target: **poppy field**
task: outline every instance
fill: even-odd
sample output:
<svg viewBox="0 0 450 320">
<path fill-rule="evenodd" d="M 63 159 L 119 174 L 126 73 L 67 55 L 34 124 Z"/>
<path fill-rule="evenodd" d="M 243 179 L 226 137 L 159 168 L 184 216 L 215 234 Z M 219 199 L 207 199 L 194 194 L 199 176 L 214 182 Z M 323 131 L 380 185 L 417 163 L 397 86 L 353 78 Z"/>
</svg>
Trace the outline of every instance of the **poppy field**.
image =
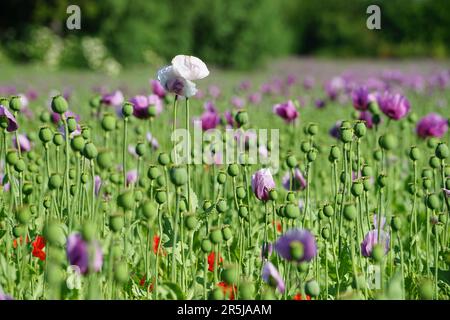
<svg viewBox="0 0 450 320">
<path fill-rule="evenodd" d="M 450 68 L 444 64 L 418 65 L 414 70 L 393 65 L 332 68 L 309 61 L 300 67 L 280 66 L 263 75 L 223 72 L 209 67 L 208 62 L 192 56 L 177 55 L 165 66 L 141 76 L 138 81 L 100 81 L 76 76 L 49 81 L 41 77 L 0 78 L 0 300 L 101 299 L 163 300 L 168 299 L 206 300 L 233 300 L 450 299 L 450 153 L 449 148 Z"/>
</svg>

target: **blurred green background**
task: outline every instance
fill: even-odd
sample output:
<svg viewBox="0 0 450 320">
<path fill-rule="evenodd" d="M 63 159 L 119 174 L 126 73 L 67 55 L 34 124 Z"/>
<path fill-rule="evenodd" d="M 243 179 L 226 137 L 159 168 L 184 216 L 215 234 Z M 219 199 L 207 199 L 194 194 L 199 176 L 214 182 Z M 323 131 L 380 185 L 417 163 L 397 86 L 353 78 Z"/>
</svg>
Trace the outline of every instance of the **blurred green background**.
<svg viewBox="0 0 450 320">
<path fill-rule="evenodd" d="M 37 63 L 56 68 L 85 68 L 116 74 L 125 67 L 138 64 L 159 65 L 179 53 L 196 55 L 217 66 L 226 68 L 245 69 L 254 68 L 271 57 L 294 55 L 345 57 L 418 57 L 447 58 L 450 54 L 450 1 L 446 0 L 239 0 L 33 0 L 2 0 L 0 14 L 0 63 Z M 81 8 L 81 30 L 70 30 L 66 29 L 67 7 L 73 3 Z M 369 30 L 366 26 L 367 15 L 366 10 L 371 3 L 381 7 L 381 30 Z"/>
</svg>

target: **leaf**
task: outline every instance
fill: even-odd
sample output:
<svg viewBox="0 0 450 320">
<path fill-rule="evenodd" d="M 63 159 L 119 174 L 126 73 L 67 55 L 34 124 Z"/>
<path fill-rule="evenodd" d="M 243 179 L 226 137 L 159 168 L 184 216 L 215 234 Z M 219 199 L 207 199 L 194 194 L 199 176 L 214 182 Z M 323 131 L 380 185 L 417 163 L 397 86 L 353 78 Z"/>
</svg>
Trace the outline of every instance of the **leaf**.
<svg viewBox="0 0 450 320">
<path fill-rule="evenodd" d="M 179 288 L 178 284 L 170 282 L 166 282 L 162 285 L 166 287 L 173 297 L 173 299 L 182 300 L 184 300 L 185 299 L 180 287 Z"/>
</svg>

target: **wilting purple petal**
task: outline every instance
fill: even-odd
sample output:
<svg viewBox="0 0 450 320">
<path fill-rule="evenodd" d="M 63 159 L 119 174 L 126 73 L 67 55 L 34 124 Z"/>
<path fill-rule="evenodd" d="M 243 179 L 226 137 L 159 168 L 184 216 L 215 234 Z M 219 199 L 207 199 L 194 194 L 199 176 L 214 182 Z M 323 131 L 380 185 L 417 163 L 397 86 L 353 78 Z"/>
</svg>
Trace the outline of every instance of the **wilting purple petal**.
<svg viewBox="0 0 450 320">
<path fill-rule="evenodd" d="M 5 106 L 0 105 L 0 118 L 4 117 L 5 118 L 6 118 L 8 124 L 7 127 L 7 131 L 10 132 L 16 131 L 18 129 L 18 125 L 16 120 L 15 118 Z"/>
<path fill-rule="evenodd" d="M 27 136 L 23 134 L 19 134 L 18 137 L 20 148 L 22 152 L 28 152 L 31 150 L 32 146 L 30 141 L 27 137 Z M 15 137 L 12 138 L 12 143 L 14 148 L 17 149 L 17 142 Z"/>
<path fill-rule="evenodd" d="M 285 284 L 281 276 L 275 266 L 270 262 L 265 262 L 264 267 L 263 265 L 262 276 L 263 280 L 270 285 L 276 287 L 280 293 L 284 293 L 285 289 Z"/>
<path fill-rule="evenodd" d="M 300 170 L 297 168 L 295 168 L 294 173 L 292 190 L 296 190 L 296 191 L 305 189 L 307 185 L 307 182 Z M 290 186 L 291 180 L 291 176 L 290 172 L 286 172 L 282 179 L 282 183 L 283 187 L 287 190 L 291 190 Z"/>
</svg>

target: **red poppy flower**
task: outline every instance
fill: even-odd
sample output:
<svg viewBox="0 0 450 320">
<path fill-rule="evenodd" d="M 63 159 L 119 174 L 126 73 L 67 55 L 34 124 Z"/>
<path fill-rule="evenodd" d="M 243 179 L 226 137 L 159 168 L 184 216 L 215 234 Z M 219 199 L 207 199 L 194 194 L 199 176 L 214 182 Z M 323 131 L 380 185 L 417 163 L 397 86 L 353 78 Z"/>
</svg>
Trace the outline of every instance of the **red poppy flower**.
<svg viewBox="0 0 450 320">
<path fill-rule="evenodd" d="M 226 298 L 230 298 L 228 299 L 233 300 L 235 299 L 234 295 L 234 291 L 236 288 L 236 286 L 230 285 L 223 281 L 218 283 L 218 286 L 222 288 L 223 293 L 225 297 Z"/>
<path fill-rule="evenodd" d="M 143 275 L 143 276 L 140 280 L 139 284 L 141 287 L 145 287 L 146 281 L 146 275 Z M 148 288 L 149 292 L 152 292 L 153 288 L 153 282 L 148 286 L 147 290 Z"/>
<path fill-rule="evenodd" d="M 208 270 L 212 272 L 214 271 L 215 255 L 215 254 L 213 251 L 208 255 L 207 260 L 209 267 L 208 265 Z M 219 257 L 219 264 L 223 263 L 223 258 L 221 257 Z"/>
<path fill-rule="evenodd" d="M 308 295 L 306 295 L 306 299 L 303 299 L 302 295 L 300 293 L 296 293 L 298 294 L 294 295 L 293 300 L 311 300 L 311 297 Z"/>
<path fill-rule="evenodd" d="M 46 241 L 44 237 L 38 235 L 34 241 L 32 243 L 33 248 L 32 253 L 33 256 L 38 258 L 43 261 L 44 261 L 46 257 L 46 253 L 42 250 L 45 248 Z"/>
<path fill-rule="evenodd" d="M 158 250 L 158 246 L 159 246 L 161 239 L 158 235 L 154 235 L 153 240 L 153 252 L 156 254 Z M 166 256 L 166 253 L 161 245 L 159 249 L 160 250 L 159 254 L 162 255 Z"/>
<path fill-rule="evenodd" d="M 282 227 L 281 222 L 277 220 L 278 221 L 271 221 L 273 222 L 271 223 L 276 225 L 276 228 L 277 232 L 281 233 L 282 231 Z"/>
</svg>

